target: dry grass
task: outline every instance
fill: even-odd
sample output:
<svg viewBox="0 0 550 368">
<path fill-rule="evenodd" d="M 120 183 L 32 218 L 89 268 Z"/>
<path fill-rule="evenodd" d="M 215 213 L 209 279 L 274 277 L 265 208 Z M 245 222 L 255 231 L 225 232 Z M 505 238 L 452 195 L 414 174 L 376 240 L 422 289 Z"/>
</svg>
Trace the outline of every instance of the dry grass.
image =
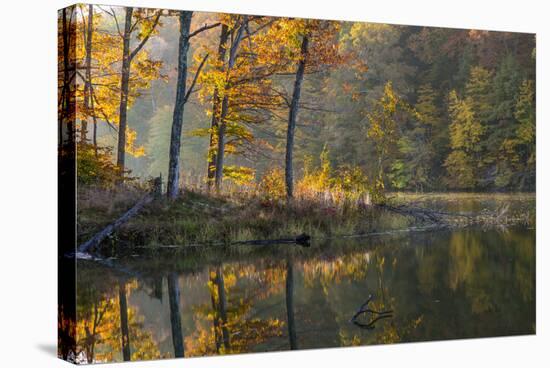
<svg viewBox="0 0 550 368">
<path fill-rule="evenodd" d="M 203 187 L 186 190 L 174 201 L 159 199 L 145 208 L 134 218 L 118 230 L 111 240 L 137 246 L 212 244 L 227 244 L 236 241 L 289 238 L 305 233 L 315 238 L 329 237 L 404 229 L 413 225 L 414 219 L 392 213 L 370 205 L 368 199 L 363 196 L 347 195 L 322 191 L 309 191 L 299 190 L 295 199 L 289 203 L 281 198 L 268 198 L 255 188 L 235 190 L 226 187 L 223 195 L 208 194 Z M 137 189 L 118 191 L 108 191 L 97 189 L 79 190 L 78 210 L 79 216 L 78 227 L 80 243 L 114 220 L 134 204 L 145 193 Z M 486 203 L 508 203 L 511 195 L 449 194 L 418 195 L 399 193 L 392 199 L 401 203 L 428 203 L 427 207 L 441 203 Z M 496 219 L 489 218 L 488 224 L 508 224 L 512 215 L 522 219 L 522 223 L 531 223 L 531 211 L 511 212 Z M 517 201 L 532 207 L 533 197 L 525 194 L 516 197 Z"/>
<path fill-rule="evenodd" d="M 95 187 L 79 187 L 77 195 L 77 237 L 78 243 L 80 243 L 110 223 L 123 213 L 133 206 L 145 193 L 144 191 L 136 188 L 129 188 L 109 190 Z"/>
</svg>

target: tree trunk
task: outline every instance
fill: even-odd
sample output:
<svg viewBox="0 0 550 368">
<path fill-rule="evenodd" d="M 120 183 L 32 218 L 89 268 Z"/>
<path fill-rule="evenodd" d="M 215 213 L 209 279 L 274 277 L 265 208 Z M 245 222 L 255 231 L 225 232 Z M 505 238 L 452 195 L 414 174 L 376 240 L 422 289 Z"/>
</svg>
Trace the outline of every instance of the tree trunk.
<svg viewBox="0 0 550 368">
<path fill-rule="evenodd" d="M 60 140 L 61 146 L 70 147 L 74 146 L 75 140 L 74 127 L 75 109 L 75 79 L 76 67 L 75 62 L 76 46 L 76 21 L 73 19 L 74 15 L 74 8 L 68 8 L 71 12 L 70 16 L 67 20 L 67 9 L 62 9 L 62 41 L 63 63 L 63 85 L 62 85 L 59 110 L 59 122 Z"/>
<path fill-rule="evenodd" d="M 76 167 L 76 152 L 72 138 L 72 113 L 74 109 L 74 80 L 71 76 L 71 70 L 74 71 L 75 51 L 75 21 L 73 17 L 75 10 L 75 5 L 61 10 L 58 20 L 61 30 L 59 46 L 58 75 L 58 140 L 58 235 L 58 253 L 63 254 L 75 251 L 74 240 L 77 234 L 74 226 L 68 227 L 64 224 L 76 223 L 76 205 L 75 201 L 76 189 L 75 177 Z M 77 322 L 76 303 L 76 258 L 72 257 L 59 257 L 58 270 L 58 353 L 65 361 L 76 352 L 76 326 Z"/>
<path fill-rule="evenodd" d="M 219 355 L 221 346 L 221 342 L 219 334 L 220 328 L 220 320 L 219 311 L 218 307 L 215 293 L 213 287 L 210 291 L 211 301 L 213 316 L 214 333 L 215 341 L 216 351 Z M 212 275 L 213 271 L 209 269 L 210 277 L 210 281 L 213 285 L 217 285 L 217 276 Z"/>
<path fill-rule="evenodd" d="M 93 126 L 93 131 L 92 142 L 94 149 L 94 153 L 96 157 L 98 156 L 97 137 L 97 123 L 95 118 L 94 117 Z M 93 106 L 93 102 L 92 100 L 92 104 Z M 94 110 L 93 108 L 92 106 L 92 110 Z"/>
<path fill-rule="evenodd" d="M 121 337 L 122 348 L 123 358 L 124 361 L 130 361 L 131 359 L 130 342 L 129 333 L 128 312 L 126 290 L 126 285 L 123 281 L 119 281 L 119 299 L 120 315 Z"/>
<path fill-rule="evenodd" d="M 308 36 L 304 35 L 302 40 L 301 49 L 301 55 L 296 74 L 293 94 L 291 102 L 289 116 L 287 132 L 286 152 L 285 159 L 285 182 L 287 199 L 291 199 L 293 196 L 293 154 L 295 130 L 302 84 L 305 71 L 306 59 L 308 48 Z"/>
<path fill-rule="evenodd" d="M 173 273 L 168 276 L 168 287 L 170 311 L 170 317 L 172 334 L 172 338 L 174 349 L 174 357 L 184 357 L 184 346 L 182 330 L 180 310 L 180 295 L 179 286 L 176 274 Z"/>
<path fill-rule="evenodd" d="M 286 270 L 286 298 L 287 320 L 290 350 L 297 350 L 297 343 L 295 323 L 294 312 L 294 279 L 293 266 L 291 261 L 287 259 Z"/>
<path fill-rule="evenodd" d="M 90 115 L 91 88 L 91 60 L 93 29 L 93 6 L 91 3 L 88 8 L 88 14 L 86 34 L 85 57 L 85 77 L 86 77 L 83 100 L 84 98 L 84 112 L 86 115 L 86 119 L 83 119 L 81 123 L 81 143 L 87 143 L 88 127 L 88 122 L 87 120 Z"/>
<path fill-rule="evenodd" d="M 220 107 L 221 102 L 218 88 L 216 87 L 213 94 L 211 128 L 209 144 L 207 174 L 207 184 L 209 191 L 214 183 L 216 168 L 216 143 L 215 138 L 217 134 L 219 119 L 221 114 Z M 221 29 L 219 46 L 218 51 L 218 61 L 223 64 L 226 54 L 228 35 L 229 37 L 228 26 L 224 24 Z"/>
<path fill-rule="evenodd" d="M 228 319 L 227 314 L 227 305 L 222 267 L 218 265 L 216 272 L 217 285 L 218 289 L 219 304 L 219 308 L 221 320 L 223 342 L 226 354 L 230 348 L 230 339 L 229 332 L 227 326 Z"/>
<path fill-rule="evenodd" d="M 215 185 L 216 191 L 220 191 L 223 177 L 223 171 L 225 147 L 225 137 L 226 123 L 225 119 L 228 111 L 229 103 L 227 94 L 224 94 L 224 98 L 222 102 L 221 114 L 219 122 L 218 137 L 218 145 L 216 157 L 215 178 Z M 229 82 L 230 73 L 235 63 L 238 49 L 243 36 L 247 21 L 247 17 L 245 15 L 232 42 L 228 63 L 226 69 L 226 80 L 225 89 L 228 90 L 230 86 Z"/>
<path fill-rule="evenodd" d="M 119 115 L 118 143 L 117 158 L 117 164 L 122 174 L 125 168 L 126 129 L 127 125 L 127 112 L 129 88 L 130 67 L 131 63 L 130 56 L 130 43 L 133 7 L 126 7 L 126 13 L 123 38 L 123 50 L 121 76 L 121 91 Z"/>
<path fill-rule="evenodd" d="M 217 138 L 218 139 L 217 146 L 216 160 L 215 173 L 215 184 L 216 192 L 220 190 L 223 178 L 224 155 L 225 151 L 225 134 L 226 126 L 225 117 L 227 113 L 229 100 L 228 102 L 228 96 L 224 96 L 222 103 L 220 122 L 218 129 L 218 133 Z"/>
<path fill-rule="evenodd" d="M 179 182 L 179 177 L 181 138 L 186 90 L 187 68 L 188 68 L 187 59 L 187 55 L 189 48 L 189 33 L 193 13 L 189 11 L 181 11 L 179 16 L 180 28 L 178 66 L 178 72 L 176 98 L 173 115 L 169 155 L 169 166 L 167 188 L 167 194 L 168 198 L 172 199 L 177 198 Z"/>
</svg>

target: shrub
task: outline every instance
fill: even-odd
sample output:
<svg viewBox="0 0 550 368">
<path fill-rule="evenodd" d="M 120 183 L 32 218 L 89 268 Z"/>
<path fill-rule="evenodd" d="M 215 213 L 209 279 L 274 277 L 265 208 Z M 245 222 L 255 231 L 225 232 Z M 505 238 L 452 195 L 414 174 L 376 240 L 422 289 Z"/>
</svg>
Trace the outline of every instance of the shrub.
<svg viewBox="0 0 550 368">
<path fill-rule="evenodd" d="M 82 185 L 95 186 L 106 188 L 113 187 L 121 178 L 126 179 L 132 179 L 128 176 L 129 170 L 121 174 L 120 169 L 112 162 L 112 149 L 107 147 L 97 147 L 97 149 L 91 144 L 80 143 L 77 148 L 77 173 L 78 183 Z"/>
<path fill-rule="evenodd" d="M 280 200 L 285 197 L 285 183 L 284 172 L 280 167 L 276 167 L 267 171 L 263 176 L 259 184 L 259 190 L 264 200 L 273 201 Z"/>
</svg>

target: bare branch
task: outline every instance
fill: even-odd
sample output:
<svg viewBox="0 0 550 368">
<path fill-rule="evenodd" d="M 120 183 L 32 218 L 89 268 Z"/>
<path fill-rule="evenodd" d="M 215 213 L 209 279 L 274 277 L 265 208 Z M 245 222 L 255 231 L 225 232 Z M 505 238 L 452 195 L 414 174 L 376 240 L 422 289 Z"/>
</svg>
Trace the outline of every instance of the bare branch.
<svg viewBox="0 0 550 368">
<path fill-rule="evenodd" d="M 221 25 L 221 22 L 219 22 L 209 25 L 205 25 L 202 27 L 192 32 L 188 35 L 188 39 L 189 39 L 195 36 L 204 31 L 217 27 Z"/>
<path fill-rule="evenodd" d="M 118 20 L 115 12 L 113 8 L 111 7 L 110 6 L 110 11 L 106 10 L 102 7 L 98 5 L 98 6 L 100 9 L 114 18 L 115 23 L 117 30 L 118 35 L 123 38 L 123 34 L 122 34 Z"/>
<path fill-rule="evenodd" d="M 207 53 L 201 62 L 193 79 L 192 83 L 185 96 L 183 101 L 184 105 L 188 100 L 191 94 L 192 93 L 197 80 L 204 65 L 209 56 Z"/>
<path fill-rule="evenodd" d="M 157 14 L 149 32 L 148 33 L 142 40 L 138 46 L 130 53 L 129 58 L 131 61 L 143 47 L 150 37 L 151 35 L 154 31 L 160 19 L 161 14 L 162 14 L 160 10 Z"/>
</svg>

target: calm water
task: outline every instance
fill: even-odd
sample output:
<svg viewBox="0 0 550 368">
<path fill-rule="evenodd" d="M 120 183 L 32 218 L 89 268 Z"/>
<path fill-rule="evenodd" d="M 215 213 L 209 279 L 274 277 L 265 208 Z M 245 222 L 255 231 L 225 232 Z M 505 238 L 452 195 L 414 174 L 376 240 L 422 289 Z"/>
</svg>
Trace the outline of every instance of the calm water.
<svg viewBox="0 0 550 368">
<path fill-rule="evenodd" d="M 232 251 L 216 254 L 171 254 L 135 257 L 131 260 L 115 261 L 119 270 L 79 260 L 78 279 L 78 326 L 79 346 L 95 361 L 123 361 L 122 337 L 127 325 L 130 360 L 300 349 L 525 334 L 535 333 L 535 230 L 517 228 L 504 231 L 473 229 L 412 234 L 315 244 L 308 249 L 285 245 L 261 249 L 245 256 Z M 374 322 L 371 329 L 361 327 L 372 321 L 373 315 L 368 313 L 358 316 L 359 326 L 349 321 L 371 294 L 373 300 L 367 305 L 374 311 L 392 311 L 391 316 Z M 126 303 L 128 314 L 119 313 Z"/>
</svg>

